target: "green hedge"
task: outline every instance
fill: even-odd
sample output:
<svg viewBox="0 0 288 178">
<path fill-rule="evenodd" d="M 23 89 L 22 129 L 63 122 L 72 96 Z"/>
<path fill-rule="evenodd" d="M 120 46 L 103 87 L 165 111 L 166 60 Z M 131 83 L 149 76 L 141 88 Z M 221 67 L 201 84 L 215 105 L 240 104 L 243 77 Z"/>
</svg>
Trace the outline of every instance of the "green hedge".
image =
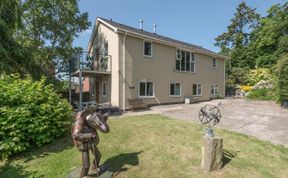
<svg viewBox="0 0 288 178">
<path fill-rule="evenodd" d="M 39 81 L 34 81 L 29 77 L 22 79 L 15 75 L 6 75 L 4 74 L 0 76 L 0 158 L 6 158 L 11 155 L 15 154 L 36 146 L 40 146 L 51 141 L 55 138 L 60 136 L 65 132 L 68 122 L 72 115 L 72 110 L 70 104 L 65 100 L 61 99 L 55 92 L 52 85 L 46 85 L 44 77 Z"/>
<path fill-rule="evenodd" d="M 278 69 L 278 73 L 279 81 L 278 79 L 279 91 L 279 101 L 283 104 L 284 102 L 288 102 L 288 54 L 285 56 L 284 56 L 279 60 L 277 65 Z"/>
<path fill-rule="evenodd" d="M 276 101 L 277 99 L 277 93 L 274 92 L 273 89 L 269 89 L 264 88 L 260 89 L 256 89 L 252 90 L 247 94 L 247 98 L 249 99 L 262 100 L 266 100 L 270 101 L 271 100 Z"/>
</svg>

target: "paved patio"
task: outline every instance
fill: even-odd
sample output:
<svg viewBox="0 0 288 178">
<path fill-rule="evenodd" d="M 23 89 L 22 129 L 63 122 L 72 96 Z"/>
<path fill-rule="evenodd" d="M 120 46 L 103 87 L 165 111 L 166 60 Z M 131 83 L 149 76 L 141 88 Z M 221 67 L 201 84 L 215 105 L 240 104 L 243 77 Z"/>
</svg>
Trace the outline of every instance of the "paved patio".
<svg viewBox="0 0 288 178">
<path fill-rule="evenodd" d="M 179 104 L 158 106 L 152 107 L 150 111 L 136 112 L 129 112 L 124 114 L 123 116 L 130 116 L 148 114 L 162 114 L 173 118 L 187 120 L 195 122 L 200 124 L 200 121 L 198 119 L 198 113 L 200 108 L 206 104 L 212 104 L 216 105 L 221 102 L 220 108 L 222 116 L 221 122 L 216 126 L 218 127 L 248 135 L 254 136 L 260 139 L 270 141 L 275 144 L 280 144 L 288 146 L 288 110 L 283 109 L 278 105 L 273 102 L 264 101 L 260 101 L 240 99 L 224 99 L 222 100 L 214 100 L 206 102 L 202 102 L 194 104 Z"/>
</svg>

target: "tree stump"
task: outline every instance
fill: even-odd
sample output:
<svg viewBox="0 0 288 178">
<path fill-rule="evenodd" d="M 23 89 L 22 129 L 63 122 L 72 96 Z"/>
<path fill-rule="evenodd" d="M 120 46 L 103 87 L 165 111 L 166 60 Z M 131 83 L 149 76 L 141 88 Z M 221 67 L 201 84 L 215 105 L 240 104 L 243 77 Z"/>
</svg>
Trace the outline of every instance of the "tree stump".
<svg viewBox="0 0 288 178">
<path fill-rule="evenodd" d="M 201 167 L 206 171 L 211 171 L 221 169 L 223 165 L 223 139 L 219 137 L 211 137 L 204 135 L 206 136 L 203 136 L 201 151 L 202 151 L 202 160 Z"/>
</svg>

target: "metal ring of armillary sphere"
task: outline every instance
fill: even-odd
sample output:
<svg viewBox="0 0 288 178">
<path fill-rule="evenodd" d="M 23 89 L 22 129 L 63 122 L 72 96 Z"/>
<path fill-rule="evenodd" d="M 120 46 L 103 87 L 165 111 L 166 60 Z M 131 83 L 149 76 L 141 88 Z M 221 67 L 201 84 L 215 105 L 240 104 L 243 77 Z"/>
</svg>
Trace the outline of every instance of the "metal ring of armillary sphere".
<svg viewBox="0 0 288 178">
<path fill-rule="evenodd" d="M 219 123 L 222 116 L 218 107 L 213 105 L 212 105 L 209 104 L 204 106 L 200 109 L 199 114 L 199 120 L 200 120 L 202 124 L 208 124 L 213 126 Z"/>
</svg>

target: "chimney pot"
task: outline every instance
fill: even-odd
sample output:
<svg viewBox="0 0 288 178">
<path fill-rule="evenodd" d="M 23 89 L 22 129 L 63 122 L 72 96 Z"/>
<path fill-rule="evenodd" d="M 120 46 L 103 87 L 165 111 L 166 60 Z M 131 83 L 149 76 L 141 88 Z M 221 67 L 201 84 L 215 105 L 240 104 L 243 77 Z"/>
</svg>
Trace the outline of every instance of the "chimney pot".
<svg viewBox="0 0 288 178">
<path fill-rule="evenodd" d="M 139 21 L 140 26 L 140 30 L 143 30 L 143 20 L 141 18 Z"/>
<path fill-rule="evenodd" d="M 157 24 L 154 24 L 153 27 L 154 34 L 158 33 L 157 32 Z"/>
</svg>

